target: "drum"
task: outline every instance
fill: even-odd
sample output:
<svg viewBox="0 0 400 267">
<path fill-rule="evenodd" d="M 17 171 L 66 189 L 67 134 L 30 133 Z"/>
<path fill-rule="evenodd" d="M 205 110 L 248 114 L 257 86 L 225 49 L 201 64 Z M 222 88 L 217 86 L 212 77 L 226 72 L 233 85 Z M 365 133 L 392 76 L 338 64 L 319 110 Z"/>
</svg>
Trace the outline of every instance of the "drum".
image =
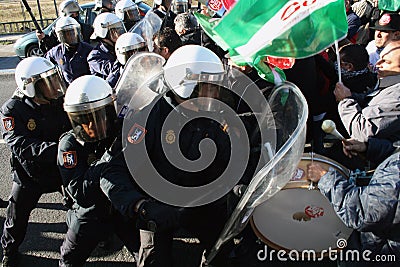
<svg viewBox="0 0 400 267">
<path fill-rule="evenodd" d="M 353 229 L 346 227 L 336 214 L 330 203 L 307 178 L 307 166 L 312 160 L 320 163 L 327 168 L 331 167 L 338 171 L 346 177 L 349 178 L 349 170 L 335 161 L 317 154 L 312 157 L 311 154 L 303 154 L 302 158 L 295 173 L 292 178 L 285 187 L 270 199 L 256 207 L 254 211 L 250 222 L 255 233 L 262 242 L 277 250 L 284 250 L 288 251 L 295 250 L 299 252 L 306 250 L 313 250 L 318 253 L 324 250 L 337 248 L 338 239 L 343 238 L 347 240 Z"/>
</svg>

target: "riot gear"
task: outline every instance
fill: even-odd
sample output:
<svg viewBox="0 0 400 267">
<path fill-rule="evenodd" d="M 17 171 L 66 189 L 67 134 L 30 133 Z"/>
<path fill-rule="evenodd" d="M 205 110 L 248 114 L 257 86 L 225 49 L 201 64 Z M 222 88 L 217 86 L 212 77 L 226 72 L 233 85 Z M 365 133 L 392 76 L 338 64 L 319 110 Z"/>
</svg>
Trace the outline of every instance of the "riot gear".
<svg viewBox="0 0 400 267">
<path fill-rule="evenodd" d="M 144 40 L 141 36 L 135 33 L 129 32 L 122 34 L 118 39 L 115 46 L 115 51 L 117 56 L 117 60 L 123 65 L 125 65 L 127 61 L 132 55 L 137 53 L 138 52 L 147 50 L 146 42 Z"/>
<path fill-rule="evenodd" d="M 113 126 L 116 120 L 116 114 L 114 106 L 114 97 L 112 93 L 112 89 L 106 81 L 98 77 L 90 75 L 86 75 L 79 78 L 72 82 L 69 87 L 65 96 L 64 108 L 70 119 L 74 131 L 78 140 L 86 142 L 93 142 L 105 139 L 111 135 L 113 130 Z"/>
<path fill-rule="evenodd" d="M 174 0 L 172 7 L 172 11 L 177 14 L 184 13 L 188 11 L 188 0 Z"/>
<path fill-rule="evenodd" d="M 94 27 L 94 31 L 91 37 L 91 39 L 101 38 L 105 38 L 110 40 L 114 42 L 117 40 L 120 35 L 126 32 L 125 28 L 121 19 L 116 16 L 115 14 L 109 13 L 105 13 L 98 15 L 95 19 L 93 25 Z"/>
<path fill-rule="evenodd" d="M 115 0 L 96 0 L 95 3 L 94 11 L 102 13 L 101 12 L 101 11 L 112 12 L 115 10 L 115 6 L 116 4 Z"/>
<path fill-rule="evenodd" d="M 62 17 L 56 22 L 56 26 L 55 29 L 58 40 L 62 43 L 69 46 L 74 46 L 78 44 L 78 43 L 82 41 L 81 31 L 81 27 L 79 23 L 74 19 L 70 17 Z"/>
<path fill-rule="evenodd" d="M 124 22 L 136 22 L 140 20 L 140 14 L 138 6 L 131 0 L 121 0 L 116 4 L 115 9 L 115 14 Z"/>
<path fill-rule="evenodd" d="M 59 6 L 59 10 L 62 14 L 64 17 L 71 16 L 78 13 L 82 10 L 77 1 L 73 0 L 64 0 Z"/>
<path fill-rule="evenodd" d="M 27 96 L 31 98 L 35 97 L 41 100 L 48 101 L 52 99 L 56 99 L 65 93 L 66 87 L 61 74 L 55 65 L 45 58 L 39 57 L 30 57 L 21 61 L 17 66 L 15 72 L 15 79 L 18 86 L 18 90 Z"/>
</svg>

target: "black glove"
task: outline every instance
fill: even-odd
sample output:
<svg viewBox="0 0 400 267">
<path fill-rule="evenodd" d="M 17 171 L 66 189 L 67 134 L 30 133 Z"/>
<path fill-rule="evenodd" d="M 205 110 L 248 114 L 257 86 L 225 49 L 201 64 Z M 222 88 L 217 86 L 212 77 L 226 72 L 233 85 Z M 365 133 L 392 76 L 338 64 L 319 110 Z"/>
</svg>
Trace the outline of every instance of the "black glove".
<svg viewBox="0 0 400 267">
<path fill-rule="evenodd" d="M 179 220 L 180 214 L 177 208 L 169 206 L 165 204 L 160 203 L 153 200 L 146 200 L 138 207 L 138 212 L 139 216 L 137 224 L 138 228 L 155 232 L 161 232 L 178 228 L 179 224 Z"/>
</svg>

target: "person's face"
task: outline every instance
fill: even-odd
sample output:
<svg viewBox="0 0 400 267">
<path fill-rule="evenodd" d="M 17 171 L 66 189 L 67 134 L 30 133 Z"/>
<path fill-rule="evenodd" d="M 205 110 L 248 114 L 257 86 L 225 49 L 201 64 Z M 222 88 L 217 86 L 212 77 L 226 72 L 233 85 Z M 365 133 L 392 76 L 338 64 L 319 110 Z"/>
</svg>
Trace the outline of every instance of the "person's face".
<svg viewBox="0 0 400 267">
<path fill-rule="evenodd" d="M 82 124 L 82 127 L 88 136 L 93 139 L 97 137 L 96 127 L 95 129 L 94 124 L 93 122 L 89 122 L 88 124 Z"/>
<path fill-rule="evenodd" d="M 400 73 L 400 42 L 395 42 L 397 43 L 390 43 L 385 47 L 381 53 L 379 61 L 375 64 L 378 70 L 378 78 L 382 78 L 383 77 L 399 75 Z"/>
<path fill-rule="evenodd" d="M 385 47 L 386 44 L 391 40 L 392 40 L 393 34 L 393 32 L 389 31 L 383 31 L 375 30 L 375 44 L 377 48 L 381 48 Z"/>
<path fill-rule="evenodd" d="M 154 40 L 153 51 L 153 52 L 158 54 L 165 58 L 166 59 L 167 59 L 171 56 L 170 55 L 169 51 L 167 47 L 163 47 L 159 45 L 159 42 L 157 38 Z"/>
</svg>

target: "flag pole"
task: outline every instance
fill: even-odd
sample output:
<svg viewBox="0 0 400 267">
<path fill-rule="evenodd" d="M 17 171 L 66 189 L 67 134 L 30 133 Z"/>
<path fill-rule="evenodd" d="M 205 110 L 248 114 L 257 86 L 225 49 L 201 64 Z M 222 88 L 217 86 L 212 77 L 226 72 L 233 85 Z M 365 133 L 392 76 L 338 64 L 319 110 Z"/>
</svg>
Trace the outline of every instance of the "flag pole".
<svg viewBox="0 0 400 267">
<path fill-rule="evenodd" d="M 338 42 L 336 39 L 334 43 L 335 47 L 336 54 L 338 69 L 338 78 L 340 83 L 342 82 L 341 75 L 340 61 L 340 57 L 339 50 Z"/>
</svg>

